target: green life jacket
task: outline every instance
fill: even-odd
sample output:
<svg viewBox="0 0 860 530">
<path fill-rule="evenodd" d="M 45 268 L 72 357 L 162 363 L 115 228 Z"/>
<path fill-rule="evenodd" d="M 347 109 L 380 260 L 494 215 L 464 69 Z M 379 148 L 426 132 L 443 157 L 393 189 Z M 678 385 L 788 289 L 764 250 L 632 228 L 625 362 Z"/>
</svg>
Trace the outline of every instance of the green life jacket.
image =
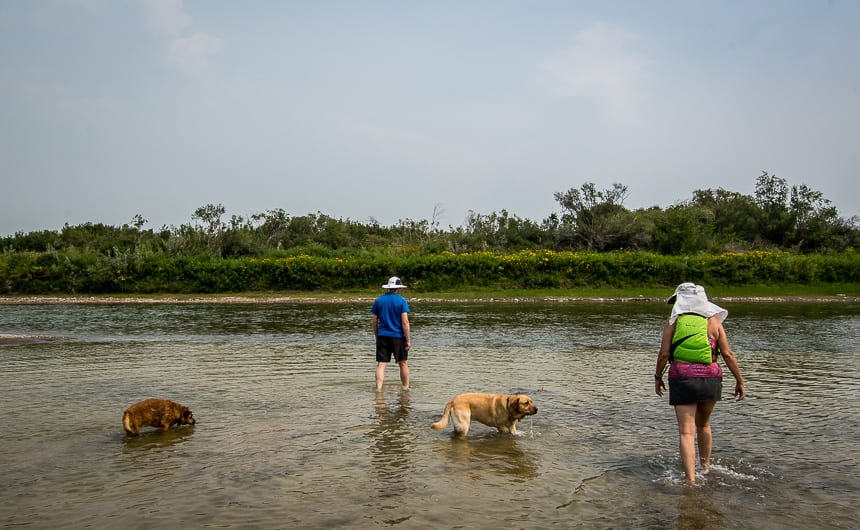
<svg viewBox="0 0 860 530">
<path fill-rule="evenodd" d="M 700 315 L 692 314 L 683 314 L 678 317 L 675 324 L 675 331 L 670 348 L 670 361 L 676 360 L 685 362 L 709 364 L 716 360 L 716 352 L 712 347 L 707 335 L 708 327 L 708 320 Z"/>
</svg>

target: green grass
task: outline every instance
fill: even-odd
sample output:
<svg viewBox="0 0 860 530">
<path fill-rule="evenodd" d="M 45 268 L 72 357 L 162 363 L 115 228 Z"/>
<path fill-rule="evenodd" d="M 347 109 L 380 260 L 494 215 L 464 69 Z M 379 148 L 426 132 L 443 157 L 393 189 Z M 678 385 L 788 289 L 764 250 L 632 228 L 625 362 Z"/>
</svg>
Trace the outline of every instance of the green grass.
<svg viewBox="0 0 860 530">
<path fill-rule="evenodd" d="M 672 295 L 675 286 L 667 287 L 615 288 L 535 289 L 511 289 L 471 288 L 455 290 L 426 292 L 413 289 L 406 289 L 401 293 L 408 298 L 435 299 L 440 300 L 566 298 L 601 299 L 629 299 L 633 298 L 662 299 Z M 275 298 L 309 299 L 323 301 L 331 301 L 374 298 L 382 293 L 381 289 L 366 290 L 318 291 L 264 291 L 221 293 L 110 294 L 96 297 L 106 299 L 135 299 L 156 301 L 161 300 L 219 300 L 227 298 L 236 298 L 262 301 Z M 709 296 L 716 298 L 761 298 L 784 297 L 802 298 L 839 297 L 853 298 L 860 297 L 860 284 L 850 283 L 836 283 L 813 285 L 758 285 L 734 287 L 718 286 L 711 288 L 705 286 Z M 90 295 L 81 295 L 82 299 Z"/>
<path fill-rule="evenodd" d="M 585 288 L 563 289 L 517 289 L 509 290 L 487 289 L 478 289 L 425 293 L 412 293 L 412 295 L 427 298 L 545 298 L 555 297 L 576 298 L 666 298 L 672 294 L 675 286 L 662 288 L 658 287 L 628 288 Z M 709 296 L 716 297 L 830 297 L 839 296 L 856 297 L 860 296 L 860 284 L 846 283 L 836 283 L 834 284 L 806 285 L 760 285 L 733 287 L 717 286 L 711 288 L 705 286 Z"/>
</svg>

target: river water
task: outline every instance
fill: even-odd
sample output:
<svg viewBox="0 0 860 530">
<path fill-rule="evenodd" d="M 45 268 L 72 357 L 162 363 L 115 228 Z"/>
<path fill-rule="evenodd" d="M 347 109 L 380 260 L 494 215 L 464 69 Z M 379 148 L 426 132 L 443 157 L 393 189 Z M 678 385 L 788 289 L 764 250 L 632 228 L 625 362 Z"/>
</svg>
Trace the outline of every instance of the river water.
<svg viewBox="0 0 860 530">
<path fill-rule="evenodd" d="M 661 327 L 669 306 L 652 302 L 413 302 L 412 390 L 401 391 L 395 364 L 388 367 L 385 391 L 378 395 L 373 389 L 374 360 L 368 303 L 188 303 L 0 305 L 0 363 L 3 373 L 0 400 L 0 521 L 3 527 L 48 528 L 686 528 L 707 529 L 860 528 L 860 368 L 860 305 L 856 303 L 722 302 L 731 314 L 725 325 L 749 387 L 746 401 L 733 401 L 729 373 L 712 420 L 714 435 L 713 466 L 696 488 L 683 485 L 674 415 L 666 399 L 654 395 L 652 378 Z M 464 441 L 430 428 L 452 395 L 467 391 L 530 394 L 540 410 L 520 423 L 518 436 L 502 435 L 477 423 Z M 122 429 L 121 414 L 130 403 L 152 396 L 168 397 L 192 408 L 198 424 L 127 438 Z"/>
</svg>

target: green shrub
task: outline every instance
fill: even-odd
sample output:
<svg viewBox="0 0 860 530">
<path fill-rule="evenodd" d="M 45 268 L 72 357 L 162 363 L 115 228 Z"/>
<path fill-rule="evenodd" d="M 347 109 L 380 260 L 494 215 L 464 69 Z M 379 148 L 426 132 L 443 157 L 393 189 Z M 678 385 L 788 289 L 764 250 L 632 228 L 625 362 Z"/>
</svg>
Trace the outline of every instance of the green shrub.
<svg viewBox="0 0 860 530">
<path fill-rule="evenodd" d="M 73 248 L 61 251 L 31 252 L 6 252 L 0 255 L 0 288 L 8 294 L 95 293 L 215 293 L 265 291 L 357 290 L 375 288 L 390 275 L 402 276 L 414 291 L 441 291 L 472 288 L 518 289 L 563 289 L 581 287 L 616 288 L 672 286 L 684 281 L 692 281 L 712 286 L 733 286 L 779 284 L 860 283 L 860 258 L 853 250 L 829 254 L 802 254 L 755 251 L 743 253 L 699 254 L 684 256 L 668 256 L 646 252 L 621 251 L 605 253 L 540 250 L 524 250 L 512 253 L 474 252 L 456 254 L 451 252 L 425 253 L 416 250 L 380 253 L 327 251 L 322 255 L 298 254 L 278 252 L 265 257 L 215 258 L 208 254 L 174 257 L 156 253 L 113 250 L 100 253 Z"/>
</svg>

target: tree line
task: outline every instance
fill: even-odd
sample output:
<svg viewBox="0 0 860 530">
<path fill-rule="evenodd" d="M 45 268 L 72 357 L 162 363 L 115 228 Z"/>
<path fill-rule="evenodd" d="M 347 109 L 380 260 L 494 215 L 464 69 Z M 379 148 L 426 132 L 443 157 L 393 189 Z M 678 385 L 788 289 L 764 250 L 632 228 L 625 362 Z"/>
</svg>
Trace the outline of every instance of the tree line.
<svg viewBox="0 0 860 530">
<path fill-rule="evenodd" d="M 538 222 L 503 211 L 484 214 L 470 211 L 462 226 L 441 228 L 436 209 L 429 220 L 403 219 L 388 227 L 372 219 L 364 223 L 320 213 L 294 216 L 279 208 L 247 217 L 232 215 L 227 220 L 225 206 L 209 204 L 195 209 L 190 223 L 156 229 L 143 229 L 148 222 L 140 213 L 120 227 L 91 223 L 0 237 L 0 247 L 5 255 L 18 252 L 81 252 L 105 255 L 158 255 L 178 258 L 195 257 L 231 258 L 300 255 L 335 256 L 361 252 L 394 254 L 421 253 L 515 252 L 528 250 L 608 252 L 621 250 L 651 252 L 664 255 L 688 255 L 700 253 L 743 252 L 758 250 L 804 253 L 839 252 L 856 249 L 860 240 L 860 222 L 857 217 L 841 218 L 830 200 L 805 184 L 794 185 L 765 171 L 757 177 L 754 196 L 746 195 L 721 188 L 696 190 L 691 197 L 666 208 L 654 207 L 631 210 L 623 205 L 628 196 L 628 186 L 617 183 L 604 190 L 590 182 L 553 195 L 561 210 Z"/>
</svg>

